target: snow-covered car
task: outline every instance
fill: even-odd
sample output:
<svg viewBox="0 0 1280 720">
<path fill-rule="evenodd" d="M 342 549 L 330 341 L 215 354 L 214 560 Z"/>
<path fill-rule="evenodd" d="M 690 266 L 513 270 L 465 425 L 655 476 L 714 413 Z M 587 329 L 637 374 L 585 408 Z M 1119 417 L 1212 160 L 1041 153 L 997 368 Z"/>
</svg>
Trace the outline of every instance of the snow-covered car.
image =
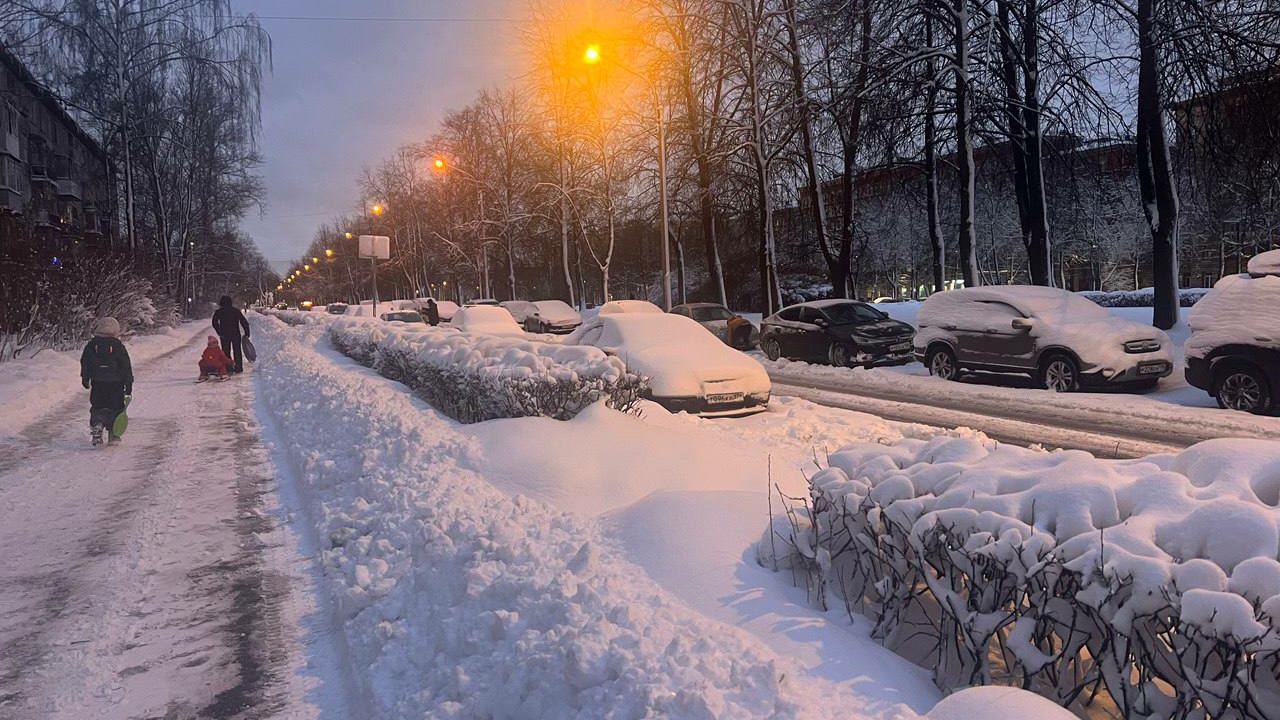
<svg viewBox="0 0 1280 720">
<path fill-rule="evenodd" d="M 500 302 L 499 305 L 508 311 L 517 323 L 523 325 L 527 317 L 532 313 L 536 311 L 536 306 L 533 302 L 513 300 Z"/>
<path fill-rule="evenodd" d="M 495 299 L 491 298 L 475 298 L 467 301 L 463 306 L 500 306 L 500 302 Z"/>
<path fill-rule="evenodd" d="M 861 366 L 870 367 L 900 365 L 913 362 L 912 345 L 913 328 L 908 324 L 897 321 L 867 303 L 851 300 L 820 300 L 789 306 L 762 321 L 760 333 L 760 348 L 771 361 L 780 357 L 826 363 L 839 367 Z"/>
<path fill-rule="evenodd" d="M 582 324 L 582 317 L 576 310 L 566 303 L 560 300 L 543 300 L 532 303 L 536 309 L 523 320 L 525 331 L 532 333 L 543 333 L 564 334 L 569 333 Z"/>
<path fill-rule="evenodd" d="M 601 305 L 598 311 L 598 315 L 626 314 L 647 313 L 663 313 L 663 310 L 656 305 L 650 302 L 642 300 L 612 300 Z"/>
<path fill-rule="evenodd" d="M 331 303 L 326 306 L 326 313 L 334 315 L 340 315 L 344 314 L 348 305 L 345 303 L 335 302 L 337 303 Z"/>
<path fill-rule="evenodd" d="M 491 335 L 523 335 L 524 331 L 518 325 L 507 310 L 498 306 L 484 305 L 468 305 L 458 310 L 453 316 L 450 324 L 460 331 L 474 334 Z"/>
<path fill-rule="evenodd" d="M 1224 277 L 1190 309 L 1188 320 L 1191 333 L 1184 346 L 1186 357 L 1185 376 L 1189 384 L 1209 392 L 1221 407 L 1260 414 L 1280 411 L 1280 250 L 1273 250 L 1254 257 L 1248 264 L 1248 273 Z"/>
<path fill-rule="evenodd" d="M 924 362 L 932 375 L 945 379 L 955 379 L 965 371 L 1029 374 L 1047 389 L 1058 392 L 1073 391 L 1087 385 L 1106 385 L 1148 390 L 1172 372 L 1171 341 L 1162 330 L 1118 317 L 1085 298 L 1070 292 L 1049 287 L 1002 285 L 945 291 L 930 296 L 919 309 L 914 346 L 916 357 Z"/>
<path fill-rule="evenodd" d="M 399 310 L 381 314 L 380 319 L 384 321 L 393 322 L 417 323 L 421 324 L 426 322 L 424 318 L 418 312 L 410 310 Z"/>
<path fill-rule="evenodd" d="M 436 300 L 436 306 L 441 322 L 450 322 L 459 309 L 458 304 L 452 301 L 446 300 Z M 426 310 L 429 300 L 434 298 L 421 297 L 414 300 L 414 305 L 416 310 L 425 315 Z"/>
<path fill-rule="evenodd" d="M 734 313 L 724 306 L 716 303 L 688 303 L 673 307 L 671 313 L 691 318 L 711 332 L 731 347 L 744 350 L 755 348 L 759 338 L 758 330 L 750 321 Z"/>
<path fill-rule="evenodd" d="M 725 345 L 690 318 L 664 313 L 617 313 L 591 318 L 565 339 L 564 344 L 593 346 L 623 360 L 628 370 L 647 378 L 648 397 L 672 412 L 687 412 L 704 416 L 744 415 L 766 410 L 772 386 L 767 373 L 757 361 Z"/>
</svg>

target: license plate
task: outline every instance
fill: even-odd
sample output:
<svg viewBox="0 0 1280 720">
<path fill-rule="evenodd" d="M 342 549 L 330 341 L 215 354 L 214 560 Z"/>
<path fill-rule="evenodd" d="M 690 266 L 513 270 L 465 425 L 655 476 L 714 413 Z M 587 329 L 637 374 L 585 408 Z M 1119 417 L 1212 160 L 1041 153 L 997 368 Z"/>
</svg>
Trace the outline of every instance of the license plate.
<svg viewBox="0 0 1280 720">
<path fill-rule="evenodd" d="M 1139 374 L 1145 375 L 1148 374 L 1158 374 L 1163 373 L 1166 369 L 1166 365 L 1162 363 L 1161 364 L 1145 365 L 1139 367 Z"/>
<path fill-rule="evenodd" d="M 744 399 L 744 393 L 740 392 L 733 392 L 731 393 L 712 393 L 706 395 L 706 402 L 710 405 L 717 405 L 735 403 L 741 403 Z"/>
<path fill-rule="evenodd" d="M 908 351 L 912 349 L 912 343 L 906 342 L 908 343 L 901 343 L 890 346 L 890 351 L 895 353 L 900 352 L 904 352 Z"/>
</svg>

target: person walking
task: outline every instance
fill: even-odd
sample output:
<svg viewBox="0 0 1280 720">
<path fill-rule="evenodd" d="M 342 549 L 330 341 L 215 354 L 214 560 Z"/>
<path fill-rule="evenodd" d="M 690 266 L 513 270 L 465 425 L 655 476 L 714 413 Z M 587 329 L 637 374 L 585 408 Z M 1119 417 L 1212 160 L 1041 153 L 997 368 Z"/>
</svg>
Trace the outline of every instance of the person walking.
<svg viewBox="0 0 1280 720">
<path fill-rule="evenodd" d="M 224 295 L 218 300 L 219 308 L 213 313 L 212 326 L 220 339 L 223 352 L 234 360 L 234 373 L 243 373 L 243 362 L 242 336 L 245 340 L 250 337 L 250 327 L 244 314 L 235 307 L 230 296 Z"/>
<path fill-rule="evenodd" d="M 81 372 L 82 386 L 90 391 L 90 420 L 92 443 L 100 446 L 103 441 L 103 430 L 114 429 L 116 417 L 126 408 L 126 397 L 131 396 L 134 379 L 129 354 L 119 338 L 121 331 L 120 323 L 114 317 L 103 317 L 97 321 L 91 338 L 83 350 L 81 360 Z M 111 432 L 109 439 L 114 444 L 120 438 Z"/>
<path fill-rule="evenodd" d="M 426 303 L 426 318 L 429 325 L 434 326 L 438 326 L 440 322 L 440 316 L 438 307 L 436 302 L 433 298 L 429 298 Z"/>
</svg>

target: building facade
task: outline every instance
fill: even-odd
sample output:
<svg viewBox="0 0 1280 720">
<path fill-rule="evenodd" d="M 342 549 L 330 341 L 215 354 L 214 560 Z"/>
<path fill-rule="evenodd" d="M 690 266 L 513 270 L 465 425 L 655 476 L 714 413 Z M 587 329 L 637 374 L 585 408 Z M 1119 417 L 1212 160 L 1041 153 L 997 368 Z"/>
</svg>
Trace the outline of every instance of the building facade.
<svg viewBox="0 0 1280 720">
<path fill-rule="evenodd" d="M 115 244 L 115 177 L 109 158 L 100 145 L 88 135 L 16 57 L 0 45 L 0 243 L 25 243 L 59 254 L 83 249 L 110 248 Z"/>
</svg>

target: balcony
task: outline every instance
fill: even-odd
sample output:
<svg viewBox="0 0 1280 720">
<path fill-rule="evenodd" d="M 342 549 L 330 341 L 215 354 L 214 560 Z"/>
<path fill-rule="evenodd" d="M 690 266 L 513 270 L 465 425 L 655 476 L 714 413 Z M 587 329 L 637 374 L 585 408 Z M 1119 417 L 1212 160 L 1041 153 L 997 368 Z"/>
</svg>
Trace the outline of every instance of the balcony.
<svg viewBox="0 0 1280 720">
<path fill-rule="evenodd" d="M 8 155 L 18 160 L 21 160 L 21 150 L 22 144 L 20 136 L 17 134 L 8 132 L 0 134 L 0 154 Z"/>
<path fill-rule="evenodd" d="M 45 184 L 54 185 L 54 181 L 49 175 L 47 166 L 40 164 L 30 164 L 30 177 L 32 185 L 39 184 Z"/>
<path fill-rule="evenodd" d="M 78 201 L 83 199 L 83 187 L 79 181 L 68 179 L 56 179 L 57 194 L 60 199 Z"/>
</svg>

